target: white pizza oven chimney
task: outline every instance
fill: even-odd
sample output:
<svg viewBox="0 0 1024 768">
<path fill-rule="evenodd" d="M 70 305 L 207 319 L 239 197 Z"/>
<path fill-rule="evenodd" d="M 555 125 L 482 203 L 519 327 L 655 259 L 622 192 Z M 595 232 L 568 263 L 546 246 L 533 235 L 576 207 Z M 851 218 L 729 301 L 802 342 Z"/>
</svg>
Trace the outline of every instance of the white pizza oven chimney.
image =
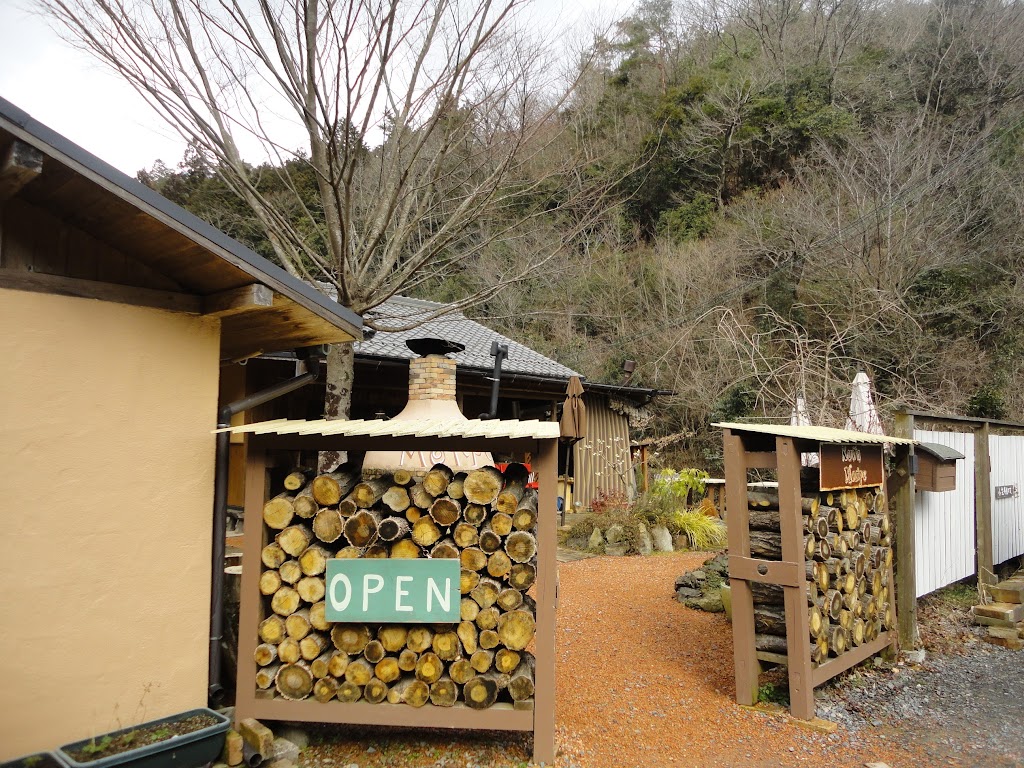
<svg viewBox="0 0 1024 768">
<path fill-rule="evenodd" d="M 402 411 L 390 421 L 394 422 L 429 421 L 464 422 L 468 421 L 458 406 L 456 398 L 456 361 L 445 356 L 448 352 L 461 352 L 465 345 L 441 339 L 411 339 L 405 343 L 415 353 L 422 356 L 410 360 L 408 402 Z M 369 451 L 364 458 L 363 474 L 381 474 L 404 469 L 418 476 L 424 475 L 434 464 L 443 463 L 455 471 L 466 471 L 493 464 L 490 452 L 450 451 Z"/>
</svg>

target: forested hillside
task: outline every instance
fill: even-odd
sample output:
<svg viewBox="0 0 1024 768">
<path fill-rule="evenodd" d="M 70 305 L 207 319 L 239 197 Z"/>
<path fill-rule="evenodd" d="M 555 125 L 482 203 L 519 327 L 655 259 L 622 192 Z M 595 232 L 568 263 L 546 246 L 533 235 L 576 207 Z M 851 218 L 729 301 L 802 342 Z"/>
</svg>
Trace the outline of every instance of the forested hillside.
<svg viewBox="0 0 1024 768">
<path fill-rule="evenodd" d="M 516 170 L 518 183 L 535 189 L 528 203 L 542 214 L 528 230 L 495 242 L 472 261 L 417 285 L 412 293 L 437 300 L 455 300 L 545 249 L 555 255 L 542 269 L 469 313 L 600 381 L 620 381 L 624 359 L 638 362 L 631 382 L 677 392 L 648 427 L 651 435 L 705 433 L 709 420 L 754 414 L 788 416 L 796 393 L 804 393 L 814 422 L 840 424 L 856 370 L 871 372 L 883 409 L 897 405 L 995 418 L 1024 419 L 1024 4 L 1017 2 L 798 0 L 643 0 L 628 19 L 593 41 L 592 65 L 560 118 L 570 127 Z M 197 152 L 177 169 L 158 166 L 139 177 L 266 255 L 273 255 L 259 230 Z M 569 156 L 586 160 L 581 178 L 553 174 Z M 295 226 L 315 228 L 316 208 L 288 211 Z M 568 185 L 591 191 L 565 204 Z M 272 200 L 275 175 L 267 168 L 266 193 Z"/>
</svg>

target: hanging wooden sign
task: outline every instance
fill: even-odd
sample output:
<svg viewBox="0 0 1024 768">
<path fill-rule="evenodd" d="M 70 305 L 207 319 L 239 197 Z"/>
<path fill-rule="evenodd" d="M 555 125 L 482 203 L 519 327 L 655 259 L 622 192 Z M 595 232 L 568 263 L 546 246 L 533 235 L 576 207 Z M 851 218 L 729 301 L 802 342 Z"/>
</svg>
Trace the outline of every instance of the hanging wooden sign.
<svg viewBox="0 0 1024 768">
<path fill-rule="evenodd" d="M 820 473 L 820 488 L 822 491 L 879 486 L 883 484 L 883 454 L 882 445 L 824 444 L 819 445 Z"/>
<path fill-rule="evenodd" d="M 460 619 L 460 561 L 453 559 L 370 559 L 329 559 L 326 564 L 326 620 L 331 622 L 440 623 L 457 623 Z"/>
</svg>

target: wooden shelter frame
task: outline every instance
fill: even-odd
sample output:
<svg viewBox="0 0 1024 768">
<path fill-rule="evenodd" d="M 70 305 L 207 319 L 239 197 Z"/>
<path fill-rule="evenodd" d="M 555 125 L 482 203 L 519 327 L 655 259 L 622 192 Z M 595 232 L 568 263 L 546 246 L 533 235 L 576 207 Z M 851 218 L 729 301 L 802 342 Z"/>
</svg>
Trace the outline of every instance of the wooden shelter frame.
<svg viewBox="0 0 1024 768">
<path fill-rule="evenodd" d="M 779 496 L 782 561 L 751 558 L 749 512 L 747 503 L 732 503 L 729 508 L 728 539 L 736 693 L 737 704 L 750 706 L 757 702 L 761 661 L 787 664 L 791 714 L 798 719 L 811 720 L 815 718 L 814 689 L 838 674 L 897 643 L 896 632 L 882 631 L 876 639 L 817 666 L 812 664 L 806 586 L 806 572 L 801 504 L 801 453 L 818 452 L 820 444 L 813 440 L 734 428 L 723 429 L 726 495 L 731 500 L 747 499 L 747 472 L 751 469 L 777 470 Z M 756 651 L 752 582 L 783 587 L 786 624 L 787 655 Z M 888 570 L 889 585 L 894 585 L 891 565 Z"/>
<path fill-rule="evenodd" d="M 245 510 L 247 519 L 253 522 L 244 540 L 239 627 L 238 671 L 236 685 L 235 724 L 247 718 L 360 725 L 525 731 L 533 733 L 533 762 L 552 764 L 555 756 L 555 677 L 555 615 L 557 596 L 556 548 L 557 438 L 485 437 L 376 436 L 300 434 L 247 434 Z M 256 665 L 252 660 L 258 641 L 258 628 L 264 609 L 259 589 L 262 549 L 268 542 L 261 510 L 269 497 L 267 477 L 272 451 L 313 451 L 335 450 L 350 451 L 391 450 L 530 452 L 538 479 L 538 553 L 536 589 L 535 690 L 532 708 L 500 703 L 479 711 L 465 706 L 439 707 L 428 704 L 418 709 L 405 704 L 330 701 L 325 704 L 311 699 L 295 701 L 257 696 Z"/>
</svg>

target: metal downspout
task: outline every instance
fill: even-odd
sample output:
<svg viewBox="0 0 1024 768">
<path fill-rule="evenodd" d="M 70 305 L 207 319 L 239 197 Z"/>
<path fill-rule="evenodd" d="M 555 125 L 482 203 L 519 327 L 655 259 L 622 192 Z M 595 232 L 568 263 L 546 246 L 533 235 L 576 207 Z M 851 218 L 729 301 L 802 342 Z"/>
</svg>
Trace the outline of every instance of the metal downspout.
<svg viewBox="0 0 1024 768">
<path fill-rule="evenodd" d="M 208 697 L 211 703 L 218 703 L 225 693 L 221 682 L 221 658 L 220 647 L 223 631 L 223 600 L 224 560 L 226 547 L 228 471 L 228 463 L 230 444 L 230 434 L 225 431 L 216 434 L 216 449 L 213 524 L 212 575 L 210 617 L 208 671 Z M 307 371 L 291 379 L 276 384 L 224 406 L 218 413 L 217 429 L 229 427 L 231 418 L 235 415 L 268 402 L 298 389 L 316 380 L 319 374 L 319 363 L 315 354 L 322 351 L 319 346 L 300 351 L 300 360 L 305 360 Z"/>
</svg>

